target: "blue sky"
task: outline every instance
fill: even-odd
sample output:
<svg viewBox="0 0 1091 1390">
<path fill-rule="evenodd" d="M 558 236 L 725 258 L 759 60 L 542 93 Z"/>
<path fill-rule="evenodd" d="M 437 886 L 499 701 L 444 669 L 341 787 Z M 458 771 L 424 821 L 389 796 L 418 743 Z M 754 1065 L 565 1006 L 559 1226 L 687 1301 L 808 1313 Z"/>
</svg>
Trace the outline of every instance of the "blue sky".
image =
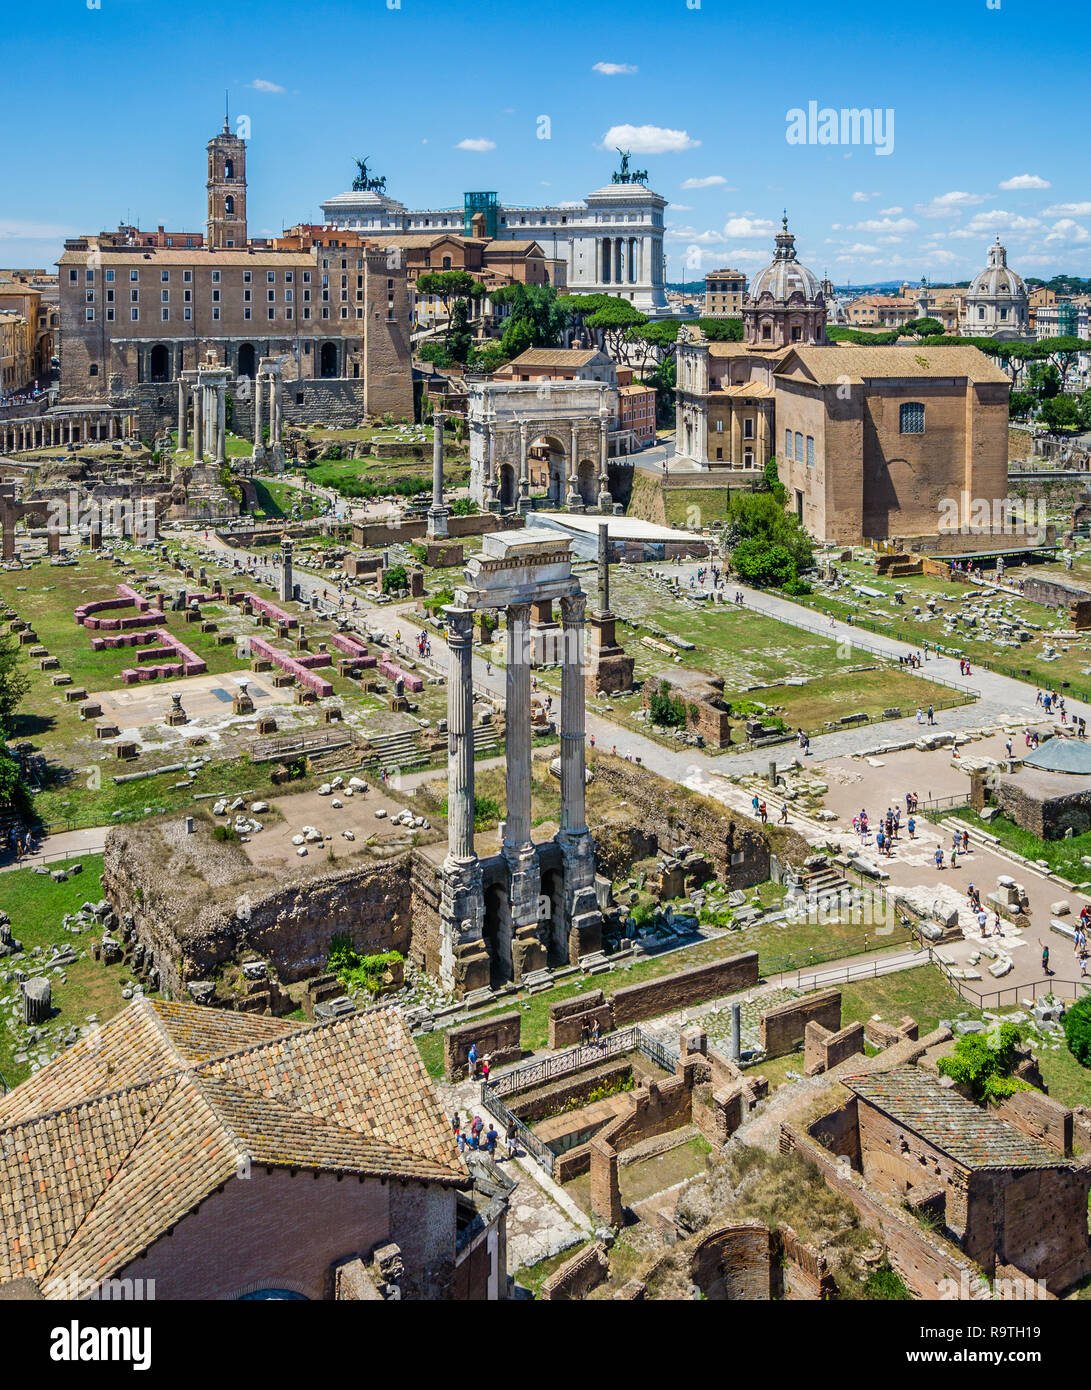
<svg viewBox="0 0 1091 1390">
<path fill-rule="evenodd" d="M 124 217 L 150 227 L 204 228 L 205 142 L 221 126 L 225 89 L 233 117 L 249 116 L 249 218 L 254 236 L 318 217 L 320 200 L 349 187 L 357 154 L 388 178 L 388 192 L 411 207 L 461 204 L 463 190 L 494 189 L 509 203 L 564 202 L 609 182 L 616 142 L 626 144 L 671 206 L 667 213 L 671 279 L 727 264 L 751 272 L 767 261 L 782 208 L 787 208 L 802 259 L 838 282 L 964 278 L 983 264 L 987 247 L 999 232 L 1015 268 L 1027 274 L 1091 273 L 1091 183 L 1078 103 L 1084 89 L 1088 50 L 1085 4 L 1072 1 L 921 0 L 883 12 L 875 3 L 729 5 L 723 0 L 544 0 L 534 5 L 418 0 L 334 0 L 308 5 L 262 0 L 161 5 L 142 0 L 66 1 L 8 10 L 5 23 L 0 266 L 51 264 L 65 235 L 113 227 Z M 787 113 L 812 101 L 820 107 L 894 110 L 892 153 L 861 145 L 787 143 Z"/>
</svg>

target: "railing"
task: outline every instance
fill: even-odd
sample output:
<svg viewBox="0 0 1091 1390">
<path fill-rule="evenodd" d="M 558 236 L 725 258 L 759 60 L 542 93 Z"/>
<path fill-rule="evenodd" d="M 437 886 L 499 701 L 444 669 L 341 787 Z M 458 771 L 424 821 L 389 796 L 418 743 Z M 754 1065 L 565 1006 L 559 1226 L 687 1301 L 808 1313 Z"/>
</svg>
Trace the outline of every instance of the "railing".
<svg viewBox="0 0 1091 1390">
<path fill-rule="evenodd" d="M 929 950 L 918 948 L 911 952 L 909 957 L 885 955 L 872 961 L 844 967 L 840 970 L 825 972 L 818 969 L 811 981 L 812 986 L 821 982 L 822 986 L 848 983 L 864 979 L 871 979 L 929 963 Z M 796 988 L 803 989 L 805 972 L 801 969 L 796 972 Z"/>
<path fill-rule="evenodd" d="M 1017 1004 L 1024 998 L 1034 999 L 1050 996 L 1075 999 L 1082 998 L 1091 986 L 1091 981 L 1079 980 L 1061 980 L 1047 976 L 1035 981 L 1001 988 L 986 992 L 977 990 L 968 982 L 954 976 L 951 967 L 936 957 L 935 947 L 928 947 L 928 955 L 932 963 L 936 965 L 959 994 L 982 1010 L 1003 1007 L 1007 1004 Z"/>
<path fill-rule="evenodd" d="M 604 1035 L 598 1043 L 582 1044 L 509 1069 L 480 1084 L 479 1100 L 506 1129 L 514 1124 L 518 1140 L 530 1157 L 552 1176 L 555 1156 L 505 1104 L 503 1097 L 597 1065 L 607 1058 L 637 1051 L 667 1072 L 674 1072 L 679 1055 L 676 1050 L 648 1034 L 637 1025 Z"/>
<path fill-rule="evenodd" d="M 918 803 L 917 811 L 921 812 L 934 811 L 943 811 L 970 807 L 969 797 L 968 793 L 961 793 L 946 796 L 929 798 Z"/>
</svg>

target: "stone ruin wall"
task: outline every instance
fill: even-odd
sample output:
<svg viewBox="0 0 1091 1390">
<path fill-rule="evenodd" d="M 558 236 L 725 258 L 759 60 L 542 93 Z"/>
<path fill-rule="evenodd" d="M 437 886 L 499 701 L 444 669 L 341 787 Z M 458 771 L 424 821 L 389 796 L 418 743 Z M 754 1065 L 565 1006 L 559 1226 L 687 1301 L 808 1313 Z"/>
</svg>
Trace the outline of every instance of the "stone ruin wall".
<svg viewBox="0 0 1091 1390">
<path fill-rule="evenodd" d="M 284 881 L 247 896 L 245 879 L 238 883 L 238 895 L 209 904 L 190 916 L 191 904 L 180 898 L 168 868 L 141 851 L 141 831 L 117 827 L 107 835 L 103 874 L 103 893 L 118 914 L 131 914 L 138 939 L 154 960 L 165 996 L 185 1000 L 187 982 L 204 979 L 252 954 L 269 962 L 283 984 L 299 981 L 324 971 L 332 936 L 346 933 L 362 954 L 396 950 L 407 956 L 414 954 L 409 861 L 407 855 L 389 863 L 368 862 Z M 241 918 L 236 913 L 238 904 L 249 914 Z"/>
<path fill-rule="evenodd" d="M 599 755 L 591 760 L 595 781 L 607 790 L 615 807 L 623 800 L 639 825 L 639 833 L 647 844 L 655 843 L 650 852 L 672 852 L 682 845 L 690 845 L 710 861 L 718 881 L 731 889 L 746 889 L 768 880 L 770 868 L 770 842 L 759 829 L 706 797 L 682 794 L 667 798 L 664 780 L 633 763 Z M 617 864 L 619 870 L 629 866 Z"/>
</svg>

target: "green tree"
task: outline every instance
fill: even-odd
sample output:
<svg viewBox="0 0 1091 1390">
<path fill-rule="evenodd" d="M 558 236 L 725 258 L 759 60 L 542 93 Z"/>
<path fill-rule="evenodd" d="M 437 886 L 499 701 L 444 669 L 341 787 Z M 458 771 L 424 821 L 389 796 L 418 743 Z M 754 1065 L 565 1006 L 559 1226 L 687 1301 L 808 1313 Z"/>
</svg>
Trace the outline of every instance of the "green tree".
<svg viewBox="0 0 1091 1390">
<path fill-rule="evenodd" d="M 559 306 L 555 290 L 550 286 L 529 286 L 517 283 L 492 291 L 489 296 L 494 304 L 510 306 L 510 312 L 501 341 L 508 360 L 529 347 L 552 347 L 558 344 L 566 322 L 566 314 Z"/>
<path fill-rule="evenodd" d="M 406 569 L 404 565 L 395 565 L 383 573 L 382 582 L 382 588 L 384 593 L 403 590 L 408 587 L 408 578 Z"/>
<path fill-rule="evenodd" d="M 1034 396 L 1036 401 L 1040 403 L 1059 394 L 1062 387 L 1060 371 L 1053 362 L 1035 361 L 1029 368 L 1027 375 L 1027 388 Z"/>
<path fill-rule="evenodd" d="M 450 301 L 455 298 L 479 298 L 485 295 L 485 287 L 467 271 L 459 269 L 435 272 L 426 272 L 418 276 L 415 287 L 417 294 L 438 297 L 450 317 Z"/>
<path fill-rule="evenodd" d="M 1018 1047 L 1022 1040 L 1022 1032 L 1016 1024 L 1004 1023 L 984 1033 L 965 1034 L 958 1039 L 952 1052 L 937 1063 L 940 1073 L 969 1088 L 972 1098 L 979 1103 L 1008 1097 L 1018 1090 L 1035 1088 L 1011 1076 L 1018 1059 Z"/>
<path fill-rule="evenodd" d="M 1015 419 L 1025 419 L 1033 407 L 1036 400 L 1032 392 L 1012 390 L 1009 397 L 1009 415 Z"/>
<path fill-rule="evenodd" d="M 22 650 L 16 633 L 7 632 L 0 634 L 0 738 L 7 739 L 13 736 L 17 711 L 29 687 L 30 682 L 22 661 Z"/>
<path fill-rule="evenodd" d="M 764 486 L 783 507 L 787 497 L 786 489 L 779 479 L 779 473 L 775 457 L 771 457 L 764 466 L 763 473 Z"/>
<path fill-rule="evenodd" d="M 741 342 L 743 338 L 743 326 L 741 318 L 705 318 L 697 318 L 696 324 L 705 334 L 709 341 Z"/>
<path fill-rule="evenodd" d="M 473 343 L 473 335 L 469 327 L 470 314 L 468 300 L 460 298 L 455 300 L 450 316 L 445 342 L 450 359 L 454 362 L 465 364 L 470 353 Z"/>
<path fill-rule="evenodd" d="M 618 360 L 628 331 L 634 327 L 646 325 L 649 319 L 628 301 L 609 296 L 608 302 L 586 319 L 586 326 L 596 332 L 602 332 L 606 351 L 613 359 Z"/>
<path fill-rule="evenodd" d="M 902 328 L 903 335 L 910 335 L 918 337 L 941 336 L 945 333 L 942 323 L 933 317 L 927 316 L 908 321 Z"/>
<path fill-rule="evenodd" d="M 728 501 L 724 538 L 729 548 L 736 549 L 743 541 L 756 540 L 767 546 L 782 545 L 792 557 L 797 572 L 810 568 L 813 563 L 813 542 L 794 515 L 787 513 L 770 492 L 745 493 L 733 490 Z"/>
<path fill-rule="evenodd" d="M 739 543 L 732 552 L 732 565 L 743 581 L 758 588 L 781 587 L 797 578 L 796 564 L 791 553 L 783 544 L 771 544 L 761 539 L 749 539 Z"/>
<path fill-rule="evenodd" d="M 1062 1023 L 1069 1050 L 1079 1063 L 1085 1067 L 1091 1067 L 1091 995 L 1085 995 L 1065 1012 Z"/>
<path fill-rule="evenodd" d="M 1038 417 L 1041 423 L 1051 430 L 1075 427 L 1079 421 L 1079 407 L 1075 398 L 1068 394 L 1053 396 L 1043 401 L 1040 407 Z"/>
</svg>

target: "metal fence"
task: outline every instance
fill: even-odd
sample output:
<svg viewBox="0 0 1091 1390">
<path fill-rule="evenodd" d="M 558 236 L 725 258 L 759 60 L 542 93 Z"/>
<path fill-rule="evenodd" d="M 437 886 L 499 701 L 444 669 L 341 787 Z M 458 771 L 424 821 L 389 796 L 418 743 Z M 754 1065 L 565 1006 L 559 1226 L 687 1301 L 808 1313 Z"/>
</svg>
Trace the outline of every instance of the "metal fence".
<svg viewBox="0 0 1091 1390">
<path fill-rule="evenodd" d="M 1017 1005 L 1025 998 L 1034 999 L 1051 996 L 1063 999 L 1078 999 L 1083 997 L 1091 986 L 1091 981 L 1077 980 L 1060 980 L 1049 976 L 1027 983 L 1009 986 L 990 991 L 978 991 L 969 982 L 954 977 L 951 967 L 936 957 L 935 948 L 929 948 L 928 953 L 931 962 L 937 966 L 961 997 L 983 1010 Z"/>
<path fill-rule="evenodd" d="M 969 807 L 969 798 L 968 793 L 951 795 L 926 799 L 918 803 L 918 811 L 943 811 Z"/>
<path fill-rule="evenodd" d="M 673 1072 L 680 1056 L 677 1051 L 635 1025 L 605 1035 L 596 1043 L 582 1044 L 509 1069 L 480 1084 L 479 1094 L 480 1102 L 506 1130 L 514 1124 L 518 1142 L 535 1162 L 552 1176 L 555 1156 L 509 1108 L 502 1098 L 599 1065 L 605 1059 L 637 1051 L 667 1072 Z"/>
</svg>

